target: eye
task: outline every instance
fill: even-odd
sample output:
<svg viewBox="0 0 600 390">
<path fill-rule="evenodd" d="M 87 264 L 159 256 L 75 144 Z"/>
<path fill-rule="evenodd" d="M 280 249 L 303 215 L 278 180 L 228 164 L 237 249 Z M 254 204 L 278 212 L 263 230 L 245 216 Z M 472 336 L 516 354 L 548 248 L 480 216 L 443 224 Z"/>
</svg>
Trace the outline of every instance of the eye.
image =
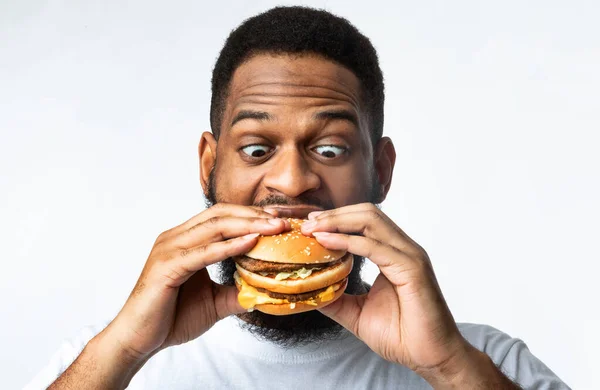
<svg viewBox="0 0 600 390">
<path fill-rule="evenodd" d="M 260 158 L 263 157 L 271 151 L 271 147 L 264 145 L 260 145 L 257 144 L 253 145 L 249 145 L 241 149 L 243 153 L 250 157 L 256 158 Z"/>
<path fill-rule="evenodd" d="M 344 154 L 347 150 L 346 148 L 338 146 L 332 145 L 321 145 L 323 146 L 318 146 L 312 149 L 316 152 L 321 155 L 321 156 L 329 159 L 338 157 Z"/>
</svg>

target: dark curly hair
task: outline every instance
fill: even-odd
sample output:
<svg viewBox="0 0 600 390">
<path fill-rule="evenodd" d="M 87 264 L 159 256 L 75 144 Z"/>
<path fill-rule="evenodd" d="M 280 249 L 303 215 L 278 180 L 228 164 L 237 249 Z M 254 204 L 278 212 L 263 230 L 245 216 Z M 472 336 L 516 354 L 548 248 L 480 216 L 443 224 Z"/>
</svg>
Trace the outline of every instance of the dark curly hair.
<svg viewBox="0 0 600 390">
<path fill-rule="evenodd" d="M 361 98 L 367 112 L 373 146 L 382 138 L 384 114 L 384 89 L 383 76 L 380 68 L 376 51 L 369 39 L 359 32 L 349 21 L 325 11 L 306 7 L 292 6 L 294 7 L 276 7 L 246 20 L 237 28 L 231 32 L 217 60 L 213 71 L 210 119 L 213 134 L 218 138 L 220 133 L 225 106 L 233 73 L 245 61 L 258 53 L 291 54 L 316 54 L 333 61 L 347 68 L 355 74 L 362 84 Z"/>
</svg>

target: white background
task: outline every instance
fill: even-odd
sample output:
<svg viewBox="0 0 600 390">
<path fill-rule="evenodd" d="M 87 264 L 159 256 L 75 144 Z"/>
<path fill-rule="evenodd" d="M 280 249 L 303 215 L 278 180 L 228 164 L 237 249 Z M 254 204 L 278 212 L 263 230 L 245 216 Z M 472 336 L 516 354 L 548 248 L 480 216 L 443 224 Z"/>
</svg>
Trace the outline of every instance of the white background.
<svg viewBox="0 0 600 390">
<path fill-rule="evenodd" d="M 398 152 L 393 188 L 383 208 L 404 230 L 428 250 L 449 305 L 458 321 L 490 324 L 526 341 L 532 351 L 575 389 L 590 389 L 597 385 L 600 346 L 598 305 L 599 179 L 600 3 L 593 1 L 411 2 L 341 1 L 309 2 L 347 17 L 374 41 L 387 82 L 385 133 L 393 138 Z M 227 34 L 245 18 L 276 4 L 270 1 L 233 2 L 165 1 L 15 1 L 0 1 L 0 260 L 0 361 L 3 389 L 19 388 L 44 365 L 63 339 L 73 336 L 81 327 L 112 318 L 127 297 L 158 234 L 196 214 L 203 208 L 196 153 L 200 133 L 209 127 L 210 71 Z M 366 277 L 375 278 L 372 267 Z"/>
</svg>

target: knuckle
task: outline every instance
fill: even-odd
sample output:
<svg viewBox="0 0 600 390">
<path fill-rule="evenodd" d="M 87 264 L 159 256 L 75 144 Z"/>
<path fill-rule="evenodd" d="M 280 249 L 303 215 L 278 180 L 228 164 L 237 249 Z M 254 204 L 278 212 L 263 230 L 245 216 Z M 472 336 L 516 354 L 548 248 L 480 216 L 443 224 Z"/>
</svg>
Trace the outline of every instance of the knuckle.
<svg viewBox="0 0 600 390">
<path fill-rule="evenodd" d="M 377 211 L 373 210 L 369 210 L 365 212 L 366 214 L 366 228 L 372 227 L 374 225 L 379 224 L 384 220 L 380 213 Z"/>
<path fill-rule="evenodd" d="M 172 230 L 173 229 L 170 229 L 163 232 L 158 235 L 155 241 L 155 245 L 157 243 L 159 243 L 167 239 L 169 236 Z"/>
<path fill-rule="evenodd" d="M 330 210 L 328 210 L 321 213 L 322 214 L 317 215 L 316 220 L 320 222 L 330 219 L 335 218 L 338 214 L 338 212 L 334 209 Z"/>
<path fill-rule="evenodd" d="M 209 247 L 208 245 L 202 245 L 193 249 L 194 254 L 196 254 L 200 256 L 203 256 L 208 253 Z"/>
<path fill-rule="evenodd" d="M 370 209 L 366 212 L 370 220 L 379 220 L 383 218 L 381 216 L 377 210 Z"/>
<path fill-rule="evenodd" d="M 227 214 L 227 212 L 230 207 L 230 206 L 224 203 L 218 203 L 205 210 L 204 213 L 206 213 L 206 217 L 222 215 Z M 206 218 L 209 219 L 211 218 Z"/>
<path fill-rule="evenodd" d="M 224 210 L 226 208 L 226 204 L 224 203 L 217 203 L 211 207 L 211 209 L 219 211 L 220 210 Z"/>
<path fill-rule="evenodd" d="M 272 215 L 268 213 L 262 208 L 258 207 L 251 206 L 253 207 L 249 207 L 249 210 L 253 212 L 252 213 L 258 216 L 259 215 Z"/>
<path fill-rule="evenodd" d="M 377 241 L 373 240 L 367 240 L 364 246 L 364 257 L 368 258 L 372 258 L 372 257 L 374 253 L 374 248 L 376 248 L 381 244 Z"/>
<path fill-rule="evenodd" d="M 238 242 L 238 240 L 234 239 L 231 239 L 223 241 L 221 243 L 224 247 L 226 250 L 230 248 L 235 247 Z"/>
<path fill-rule="evenodd" d="M 224 254 L 228 256 L 230 256 L 239 252 L 240 243 L 243 242 L 239 239 L 231 239 L 221 242 L 222 246 L 223 245 L 222 249 Z"/>
<path fill-rule="evenodd" d="M 186 276 L 186 271 L 182 269 L 178 269 L 177 267 L 167 267 L 163 272 L 163 277 L 170 281 L 175 285 L 180 285 L 183 279 L 184 280 Z"/>
<path fill-rule="evenodd" d="M 427 269 L 433 269 L 433 267 L 429 257 L 427 253 L 423 250 L 422 251 L 418 257 L 420 263 L 424 265 Z"/>
<path fill-rule="evenodd" d="M 149 256 L 149 261 L 156 262 L 160 262 L 165 261 L 169 258 L 169 254 L 163 242 L 157 244 L 153 247 Z"/>
<path fill-rule="evenodd" d="M 210 218 L 204 223 L 207 225 L 216 226 L 220 224 L 223 220 L 224 218 L 221 216 L 215 216 Z"/>
<path fill-rule="evenodd" d="M 166 239 L 160 241 L 158 241 L 155 243 L 152 249 L 152 253 L 159 253 L 163 251 L 165 246 L 165 243 Z"/>
</svg>

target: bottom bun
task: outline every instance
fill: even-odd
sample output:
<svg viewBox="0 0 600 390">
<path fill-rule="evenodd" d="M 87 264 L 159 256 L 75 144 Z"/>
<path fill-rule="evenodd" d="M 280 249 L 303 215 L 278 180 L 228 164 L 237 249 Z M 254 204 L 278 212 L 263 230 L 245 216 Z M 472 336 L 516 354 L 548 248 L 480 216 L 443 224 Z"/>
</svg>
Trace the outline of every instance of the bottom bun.
<svg viewBox="0 0 600 390">
<path fill-rule="evenodd" d="M 319 297 L 313 299 L 311 303 L 316 303 L 316 305 L 302 302 L 277 304 L 259 304 L 253 307 L 254 309 L 267 314 L 276 315 L 288 315 L 300 313 L 318 309 L 326 306 L 334 302 L 342 296 L 347 286 L 347 278 L 341 281 L 332 285 L 336 291 L 335 291 L 332 299 L 323 302 Z M 241 289 L 240 284 L 236 283 L 237 290 Z"/>
</svg>

